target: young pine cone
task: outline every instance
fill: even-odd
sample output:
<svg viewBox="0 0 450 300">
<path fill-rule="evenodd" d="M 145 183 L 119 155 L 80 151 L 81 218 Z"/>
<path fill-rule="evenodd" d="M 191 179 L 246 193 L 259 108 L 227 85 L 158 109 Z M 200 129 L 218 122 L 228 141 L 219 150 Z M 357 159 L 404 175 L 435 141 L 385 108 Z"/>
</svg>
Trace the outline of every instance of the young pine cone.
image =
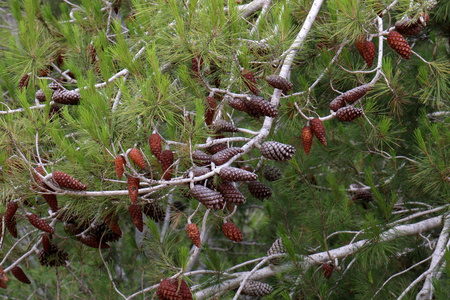
<svg viewBox="0 0 450 300">
<path fill-rule="evenodd" d="M 283 94 L 287 95 L 290 90 L 292 90 L 293 86 L 293 84 L 288 80 L 278 75 L 273 74 L 267 77 L 266 78 L 266 82 L 267 80 L 268 84 L 275 88 L 282 90 Z"/>
<path fill-rule="evenodd" d="M 127 182 L 128 190 L 130 199 L 132 204 L 136 204 L 139 192 L 139 190 L 140 178 L 129 176 L 128 175 Z"/>
<path fill-rule="evenodd" d="M 313 133 L 321 143 L 325 146 L 327 145 L 326 138 L 325 129 L 323 124 L 321 120 L 317 118 L 315 118 L 311 120 L 310 126 Z"/>
<path fill-rule="evenodd" d="M 167 181 L 171 180 L 173 172 L 173 167 L 174 159 L 173 152 L 170 150 L 163 150 L 160 154 L 160 162 L 162 169 L 162 174 L 163 172 L 162 179 L 163 179 Z"/>
<path fill-rule="evenodd" d="M 242 148 L 238 147 L 230 147 L 232 148 L 227 148 L 218 152 L 211 156 L 211 161 L 217 165 L 218 166 L 224 164 L 230 159 L 234 156 L 240 153 L 244 152 Z"/>
<path fill-rule="evenodd" d="M 143 231 L 143 219 L 142 212 L 140 208 L 137 204 L 131 204 L 129 208 L 129 213 L 136 228 L 141 232 Z"/>
<path fill-rule="evenodd" d="M 362 109 L 350 106 L 348 106 L 346 107 L 340 108 L 336 113 L 336 117 L 341 121 L 345 121 L 349 122 L 354 120 L 359 117 L 363 114 L 363 110 Z"/>
<path fill-rule="evenodd" d="M 231 222 L 227 222 L 223 224 L 222 229 L 223 232 L 226 237 L 231 240 L 236 242 L 240 242 L 243 241 L 243 236 L 241 232 L 236 226 L 236 225 Z"/>
<path fill-rule="evenodd" d="M 191 223 L 186 226 L 186 231 L 189 238 L 196 247 L 199 248 L 201 247 L 201 243 L 200 234 L 198 227 L 195 223 Z"/>
<path fill-rule="evenodd" d="M 79 104 L 80 99 L 80 95 L 78 92 L 66 90 L 65 89 L 55 90 L 52 96 L 52 99 L 54 102 L 62 104 L 75 105 Z"/>
<path fill-rule="evenodd" d="M 255 197 L 262 200 L 271 197 L 272 193 L 271 189 L 263 183 L 258 181 L 251 181 L 246 184 L 248 184 L 248 188 L 251 194 Z"/>
<path fill-rule="evenodd" d="M 410 47 L 408 43 L 401 34 L 395 31 L 392 31 L 388 34 L 387 41 L 390 47 L 394 50 L 402 57 L 406 59 L 410 58 L 411 51 Z"/>
<path fill-rule="evenodd" d="M 248 280 L 243 288 L 241 292 L 244 295 L 252 296 L 257 297 L 263 297 L 268 295 L 272 293 L 273 289 L 269 284 L 257 281 L 252 280 Z"/>
<path fill-rule="evenodd" d="M 295 154 L 296 150 L 293 146 L 281 143 L 274 141 L 266 141 L 261 145 L 260 150 L 261 154 L 268 159 L 270 159 L 278 161 L 284 161 L 292 159 L 293 155 Z"/>
<path fill-rule="evenodd" d="M 27 284 L 31 284 L 31 283 L 29 279 L 23 271 L 19 266 L 15 266 L 15 267 L 11 269 L 11 272 L 15 278 L 19 280 L 21 282 Z"/>
<path fill-rule="evenodd" d="M 143 155 L 140 150 L 136 148 L 132 148 L 129 152 L 129 156 L 132 161 L 143 170 L 146 169 L 146 163 Z"/>
<path fill-rule="evenodd" d="M 198 201 L 205 205 L 208 208 L 215 208 L 220 209 L 222 208 L 224 203 L 224 199 L 221 193 L 200 185 L 195 185 L 190 191 L 190 195 Z"/>
<path fill-rule="evenodd" d="M 241 192 L 236 188 L 232 182 L 226 181 L 224 181 L 217 186 L 217 190 L 223 195 L 224 199 L 227 203 L 233 203 L 237 205 L 245 203 L 245 198 Z"/>
<path fill-rule="evenodd" d="M 117 155 L 115 159 L 115 164 L 116 174 L 119 180 L 122 177 L 125 169 L 125 165 L 126 163 L 125 158 L 121 155 Z"/>
<path fill-rule="evenodd" d="M 303 148 L 307 156 L 308 155 L 309 155 L 312 145 L 313 135 L 311 127 L 311 126 L 306 125 L 302 130 L 301 136 Z"/>
<path fill-rule="evenodd" d="M 79 181 L 75 179 L 71 176 L 63 172 L 59 171 L 54 171 L 53 174 L 53 178 L 56 183 L 62 188 L 65 188 L 73 190 L 86 190 L 87 186 L 83 184 Z"/>
<path fill-rule="evenodd" d="M 223 180 L 228 181 L 252 181 L 256 180 L 258 176 L 255 173 L 233 167 L 224 167 L 219 171 L 219 175 Z"/>
<path fill-rule="evenodd" d="M 368 68 L 369 67 L 370 68 L 376 55 L 376 47 L 374 43 L 365 39 L 365 37 L 361 37 L 355 41 L 355 45 L 358 51 L 365 61 Z"/>
<path fill-rule="evenodd" d="M 149 144 L 151 151 L 155 157 L 159 159 L 159 156 L 162 150 L 162 141 L 161 137 L 158 133 L 154 133 L 150 135 L 149 140 Z"/>
</svg>

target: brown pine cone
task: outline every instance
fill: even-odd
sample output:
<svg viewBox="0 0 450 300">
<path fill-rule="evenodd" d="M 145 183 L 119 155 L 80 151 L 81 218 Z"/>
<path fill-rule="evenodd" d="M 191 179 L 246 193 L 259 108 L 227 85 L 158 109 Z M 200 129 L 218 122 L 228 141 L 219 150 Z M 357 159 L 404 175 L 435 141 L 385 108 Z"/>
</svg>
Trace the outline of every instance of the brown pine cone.
<svg viewBox="0 0 450 300">
<path fill-rule="evenodd" d="M 388 34 L 387 41 L 390 47 L 394 50 L 402 57 L 406 59 L 410 58 L 411 51 L 410 47 L 408 43 L 401 34 L 395 31 L 392 31 Z"/>
<path fill-rule="evenodd" d="M 211 155 L 207 154 L 204 152 L 200 150 L 196 150 L 192 153 L 192 157 L 195 163 L 198 165 L 202 166 L 207 165 L 211 163 Z"/>
<path fill-rule="evenodd" d="M 64 251 L 59 249 L 56 245 L 52 244 L 49 251 L 40 250 L 38 254 L 39 261 L 42 266 L 46 266 L 50 267 L 66 265 L 66 261 L 68 260 L 68 253 Z"/>
<path fill-rule="evenodd" d="M 116 172 L 118 179 L 122 179 L 121 178 L 123 175 L 125 169 L 125 165 L 126 163 L 125 158 L 121 155 L 117 155 L 115 159 L 115 166 Z"/>
<path fill-rule="evenodd" d="M 162 150 L 162 141 L 161 137 L 158 133 L 154 133 L 150 135 L 149 140 L 149 145 L 152 152 L 155 157 L 159 159 L 159 156 Z"/>
<path fill-rule="evenodd" d="M 128 190 L 130 198 L 132 204 L 136 204 L 139 192 L 139 190 L 140 178 L 129 176 L 128 175 L 127 182 Z"/>
<path fill-rule="evenodd" d="M 122 236 L 122 232 L 118 223 L 118 218 L 119 217 L 115 216 L 112 212 L 106 216 L 104 220 L 109 229 L 117 235 L 120 236 Z"/>
<path fill-rule="evenodd" d="M 200 234 L 198 227 L 195 223 L 191 223 L 186 226 L 186 231 L 189 238 L 196 247 L 199 248 L 201 247 L 201 243 Z"/>
<path fill-rule="evenodd" d="M 20 79 L 18 86 L 20 91 L 21 90 L 25 87 L 25 88 L 28 87 L 29 80 L 29 76 L 30 75 L 26 74 Z"/>
<path fill-rule="evenodd" d="M 164 220 L 165 216 L 165 212 L 163 208 L 157 202 L 153 202 L 151 203 L 147 203 L 143 205 L 142 210 L 145 215 L 153 220 L 157 223 Z"/>
<path fill-rule="evenodd" d="M 303 148 L 307 156 L 308 155 L 309 155 L 312 145 L 313 135 L 311 127 L 307 125 L 302 130 L 301 136 Z"/>
<path fill-rule="evenodd" d="M 11 222 L 18 208 L 18 206 L 17 202 L 11 201 L 7 203 L 5 212 L 4 217 L 4 219 L 6 223 Z"/>
<path fill-rule="evenodd" d="M 345 106 L 345 102 L 344 98 L 342 95 L 342 94 L 333 99 L 332 101 L 329 105 L 330 110 L 335 111 L 336 111 L 341 108 Z"/>
<path fill-rule="evenodd" d="M 258 176 L 255 173 L 251 172 L 241 169 L 233 167 L 224 167 L 219 171 L 219 175 L 223 180 L 228 181 L 252 181 L 256 180 Z"/>
<path fill-rule="evenodd" d="M 224 199 L 227 203 L 233 203 L 237 205 L 245 203 L 245 198 L 241 192 L 236 188 L 232 182 L 226 181 L 224 181 L 217 186 L 217 190 L 223 195 Z"/>
<path fill-rule="evenodd" d="M 22 282 L 26 284 L 31 284 L 30 280 L 29 279 L 23 271 L 19 266 L 16 266 L 11 269 L 11 272 L 15 278 Z"/>
<path fill-rule="evenodd" d="M 292 90 L 293 86 L 293 84 L 288 80 L 278 75 L 273 74 L 266 77 L 266 82 L 267 80 L 268 84 L 275 88 L 282 90 L 283 94 L 287 95 L 290 90 Z"/>
<path fill-rule="evenodd" d="M 252 72 L 250 70 L 246 70 L 246 69 L 241 72 L 241 76 L 244 78 L 244 82 L 250 91 L 255 95 L 259 95 L 259 91 L 257 87 L 257 83 Z"/>
<path fill-rule="evenodd" d="M 5 225 L 8 230 L 13 237 L 16 238 L 18 237 L 17 228 L 16 218 L 14 215 L 11 220 L 12 221 L 6 222 L 5 221 Z"/>
<path fill-rule="evenodd" d="M 211 125 L 216 111 L 217 103 L 216 99 L 208 96 L 207 98 L 206 96 L 207 103 L 205 111 L 205 122 L 207 125 Z"/>
<path fill-rule="evenodd" d="M 334 268 L 334 266 L 330 263 L 324 263 L 323 265 L 322 263 L 322 268 L 323 274 L 325 278 L 330 279 L 332 275 Z"/>
<path fill-rule="evenodd" d="M 227 148 L 228 148 L 227 144 L 225 143 L 217 143 L 219 144 L 215 144 L 206 149 L 210 154 L 214 154 Z"/>
<path fill-rule="evenodd" d="M 35 214 L 29 214 L 28 217 L 29 222 L 35 227 L 43 231 L 45 231 L 49 233 L 54 234 L 54 231 L 52 227 L 42 219 L 38 216 Z"/>
<path fill-rule="evenodd" d="M 39 89 L 35 94 L 35 98 L 40 102 L 45 102 L 46 100 L 45 94 L 43 90 L 41 89 Z"/>
<path fill-rule="evenodd" d="M 173 152 L 170 150 L 163 150 L 160 154 L 160 162 L 162 169 L 162 174 L 163 172 L 162 179 L 163 179 L 167 181 L 171 180 L 173 172 L 173 165 L 174 161 Z"/>
<path fill-rule="evenodd" d="M 0 267 L 0 281 L 7 281 L 9 280 L 6 274 L 3 270 L 1 266 Z"/>
<path fill-rule="evenodd" d="M 241 291 L 241 294 L 250 296 L 259 297 L 263 297 L 268 295 L 272 293 L 273 289 L 269 284 L 257 281 L 252 280 L 248 280 L 245 285 Z"/>
<path fill-rule="evenodd" d="M 242 111 L 248 113 L 249 109 L 245 103 L 241 98 L 233 98 L 228 101 L 228 104 L 233 108 L 237 110 Z"/>
<path fill-rule="evenodd" d="M 232 148 L 227 148 L 218 152 L 211 156 L 211 161 L 217 165 L 218 166 L 226 163 L 230 159 L 236 155 L 245 151 L 242 148 L 238 147 L 230 147 Z"/>
<path fill-rule="evenodd" d="M 266 141 L 261 145 L 260 150 L 261 153 L 265 158 L 278 161 L 284 161 L 292 159 L 296 151 L 296 150 L 293 146 L 281 143 L 274 141 Z"/>
<path fill-rule="evenodd" d="M 132 219 L 134 224 L 139 231 L 142 232 L 143 230 L 143 219 L 142 212 L 140 208 L 137 204 L 131 204 L 129 208 L 129 213 Z"/>
<path fill-rule="evenodd" d="M 44 233 L 41 240 L 42 242 L 43 250 L 48 253 L 51 251 L 51 243 L 50 238 L 51 240 L 52 235 L 51 235 Z"/>
<path fill-rule="evenodd" d="M 159 287 L 157 289 L 156 293 L 159 299 L 160 300 L 192 300 L 192 294 L 189 287 L 183 280 L 179 279 L 180 280 L 174 279 L 163 279 L 160 283 Z"/>
<path fill-rule="evenodd" d="M 258 181 L 251 181 L 247 183 L 250 193 L 255 197 L 262 200 L 268 198 L 270 198 L 272 194 L 271 189 L 263 183 Z"/>
<path fill-rule="evenodd" d="M 351 104 L 355 102 L 364 96 L 367 92 L 371 90 L 372 88 L 370 85 L 366 84 L 359 86 L 352 89 L 340 95 L 346 102 Z"/>
<path fill-rule="evenodd" d="M 236 126 L 229 122 L 219 119 L 221 120 L 216 120 L 213 125 L 214 128 L 217 133 L 226 132 L 238 132 L 238 128 Z"/>
<path fill-rule="evenodd" d="M 243 235 L 240 230 L 236 227 L 236 225 L 231 222 L 227 222 L 223 224 L 222 229 L 223 232 L 226 237 L 231 240 L 236 242 L 240 242 L 243 241 Z"/>
<path fill-rule="evenodd" d="M 192 57 L 191 60 L 192 66 L 192 70 L 195 74 L 196 75 L 200 75 L 200 72 L 203 65 L 203 59 L 200 57 Z"/>
<path fill-rule="evenodd" d="M 374 43 L 365 39 L 365 36 L 360 36 L 355 42 L 356 47 L 358 51 L 365 61 L 368 67 L 370 68 L 376 55 L 376 47 Z"/>
<path fill-rule="evenodd" d="M 104 243 L 100 243 L 100 241 L 98 238 L 91 234 L 84 234 L 79 237 L 78 238 L 79 241 L 85 245 L 92 248 L 95 248 L 106 249 L 111 247 L 109 245 Z"/>
<path fill-rule="evenodd" d="M 58 207 L 58 203 L 57 196 L 53 194 L 42 194 L 43 197 L 46 202 L 50 207 L 52 211 L 53 212 L 57 212 L 59 208 Z"/>
<path fill-rule="evenodd" d="M 270 166 L 268 165 L 264 167 L 264 172 L 263 174 L 265 179 L 269 181 L 274 181 L 279 180 L 282 176 L 281 170 L 278 168 L 274 166 Z"/>
<path fill-rule="evenodd" d="M 67 188 L 73 190 L 86 190 L 87 186 L 83 184 L 79 181 L 75 179 L 71 176 L 63 172 L 59 171 L 54 171 L 53 174 L 53 178 L 56 183 L 62 188 Z"/>
<path fill-rule="evenodd" d="M 326 139 L 325 129 L 323 124 L 321 120 L 317 118 L 313 118 L 315 119 L 312 119 L 310 125 L 311 125 L 311 129 L 313 133 L 324 146 L 328 145 L 327 144 Z"/>
<path fill-rule="evenodd" d="M 415 22 L 413 21 L 409 18 L 405 18 L 404 20 L 398 21 L 395 24 L 395 30 L 399 33 L 403 35 L 415 35 L 419 34 L 422 29 L 422 24 L 421 26 L 419 19 Z"/>
<path fill-rule="evenodd" d="M 270 102 L 261 97 L 255 96 L 251 95 L 253 96 L 250 96 L 250 100 L 246 99 L 243 99 L 244 104 L 247 106 L 247 113 L 252 116 L 255 117 L 259 117 L 266 116 L 270 117 L 275 118 L 278 114 L 277 108 L 273 106 Z"/>
<path fill-rule="evenodd" d="M 120 235 L 112 231 L 106 223 L 107 222 L 95 222 L 91 227 L 89 233 L 94 236 L 97 240 L 103 244 L 103 243 L 114 242 L 118 240 L 121 236 L 121 233 Z M 121 232 L 120 228 L 117 229 Z M 118 228 L 118 224 L 116 220 L 116 222 Z"/>
<path fill-rule="evenodd" d="M 138 166 L 142 169 L 145 170 L 147 166 L 143 155 L 140 150 L 136 148 L 132 148 L 129 152 L 129 154 L 128 154 L 131 160 Z"/>
<path fill-rule="evenodd" d="M 52 96 L 52 100 L 57 103 L 71 105 L 75 105 L 79 104 L 80 99 L 80 95 L 78 92 L 66 90 L 65 89 L 55 90 Z"/>
<path fill-rule="evenodd" d="M 362 109 L 350 106 L 348 106 L 346 107 L 340 108 L 336 113 L 336 117 L 341 121 L 347 121 L 349 122 L 354 120 L 359 117 L 363 114 L 363 110 Z"/>
<path fill-rule="evenodd" d="M 190 191 L 190 195 L 198 201 L 200 202 L 208 208 L 214 209 L 212 208 L 220 209 L 222 208 L 224 203 L 224 199 L 221 193 L 210 189 L 201 185 L 195 185 Z"/>
<path fill-rule="evenodd" d="M 271 246 L 267 252 L 267 256 L 274 255 L 272 254 L 277 254 L 286 253 L 286 250 L 282 243 L 282 239 L 280 238 L 276 240 L 275 241 Z M 282 260 L 279 258 L 275 258 L 270 260 L 270 262 L 273 264 L 277 264 Z"/>
</svg>

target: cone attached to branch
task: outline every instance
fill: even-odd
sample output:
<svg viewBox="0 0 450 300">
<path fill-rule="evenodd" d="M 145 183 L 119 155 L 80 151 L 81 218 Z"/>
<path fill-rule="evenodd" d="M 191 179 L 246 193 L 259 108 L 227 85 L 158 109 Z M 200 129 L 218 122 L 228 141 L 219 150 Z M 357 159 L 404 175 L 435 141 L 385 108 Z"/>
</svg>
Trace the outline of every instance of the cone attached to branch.
<svg viewBox="0 0 450 300">
<path fill-rule="evenodd" d="M 248 88 L 253 94 L 258 95 L 259 95 L 259 91 L 257 87 L 257 83 L 255 78 L 254 77 L 253 73 L 249 70 L 246 70 L 246 69 L 241 72 L 241 76 L 244 78 L 244 82 Z"/>
<path fill-rule="evenodd" d="M 266 77 L 266 82 L 267 80 L 268 84 L 275 88 L 282 90 L 283 94 L 287 95 L 289 91 L 291 91 L 293 87 L 293 85 L 290 81 L 285 78 L 278 75 L 273 74 Z"/>
<path fill-rule="evenodd" d="M 217 103 L 216 99 L 208 96 L 207 98 L 206 96 L 207 103 L 205 113 L 205 122 L 207 125 L 211 125 L 216 111 Z"/>
<path fill-rule="evenodd" d="M 136 148 L 132 148 L 129 153 L 129 156 L 132 161 L 138 166 L 142 169 L 145 170 L 146 168 L 146 163 L 143 155 L 140 150 Z"/>
<path fill-rule="evenodd" d="M 258 176 L 255 173 L 233 167 L 224 167 L 219 171 L 219 175 L 223 180 L 228 181 L 252 181 L 256 180 Z"/>
<path fill-rule="evenodd" d="M 211 156 L 211 161 L 215 163 L 216 165 L 220 165 L 224 164 L 230 159 L 234 156 L 240 153 L 244 152 L 244 150 L 242 148 L 238 147 L 230 147 L 232 148 L 227 148 L 218 152 Z"/>
<path fill-rule="evenodd" d="M 238 205 L 241 204 L 245 203 L 245 198 L 241 192 L 236 188 L 232 182 L 226 181 L 224 181 L 217 186 L 217 190 L 223 195 L 224 199 L 227 203 L 233 203 Z"/>
<path fill-rule="evenodd" d="M 221 193 L 200 185 L 195 185 L 190 191 L 190 195 L 198 201 L 200 202 L 208 208 L 214 209 L 212 208 L 220 209 L 222 208 L 224 203 L 224 199 Z"/>
<path fill-rule="evenodd" d="M 41 89 L 39 89 L 35 94 L 35 98 L 40 102 L 46 102 L 46 97 L 44 91 Z"/>
<path fill-rule="evenodd" d="M 224 120 L 216 120 L 213 125 L 217 133 L 226 132 L 238 132 L 238 128 L 230 122 L 228 122 Z"/>
<path fill-rule="evenodd" d="M 131 217 L 133 222 L 137 229 L 141 232 L 143 231 L 143 219 L 142 212 L 140 208 L 137 204 L 131 204 L 129 208 L 129 213 Z"/>
<path fill-rule="evenodd" d="M 79 241 L 85 245 L 92 248 L 95 248 L 106 249 L 111 247 L 107 244 L 103 243 L 102 244 L 98 238 L 91 234 L 84 234 L 79 237 L 78 238 Z"/>
<path fill-rule="evenodd" d="M 262 200 L 271 197 L 272 193 L 271 189 L 263 183 L 258 181 L 251 181 L 246 184 L 248 184 L 248 188 L 251 194 L 255 197 Z"/>
<path fill-rule="evenodd" d="M 276 254 L 286 253 L 286 250 L 282 243 L 282 239 L 280 238 L 276 240 L 275 241 L 271 246 L 267 252 L 267 256 L 273 255 Z M 275 258 L 270 261 L 272 264 L 276 264 L 280 262 L 282 260 L 278 258 Z"/>
<path fill-rule="evenodd" d="M 58 207 L 58 203 L 57 196 L 54 194 L 42 194 L 43 197 L 46 202 L 50 207 L 53 212 L 57 212 L 59 208 Z"/>
<path fill-rule="evenodd" d="M 159 159 L 159 156 L 162 150 L 162 141 L 161 137 L 158 133 L 154 133 L 150 135 L 149 140 L 149 145 L 152 152 L 155 157 Z"/>
<path fill-rule="evenodd" d="M 66 265 L 66 261 L 68 260 L 68 253 L 58 248 L 56 245 L 52 244 L 49 251 L 40 250 L 38 254 L 39 261 L 42 266 L 46 266 L 50 267 Z"/>
<path fill-rule="evenodd" d="M 22 282 L 26 284 L 31 284 L 30 280 L 29 279 L 23 271 L 19 266 L 16 266 L 11 269 L 11 272 L 15 278 Z"/>
<path fill-rule="evenodd" d="M 156 293 L 159 299 L 160 300 L 192 300 L 192 294 L 189 287 L 183 280 L 179 279 L 180 280 L 174 279 L 163 279 L 160 283 L 157 289 Z"/>
<path fill-rule="evenodd" d="M 315 119 L 312 119 L 310 125 L 311 125 L 311 129 L 313 133 L 321 143 L 325 146 L 327 145 L 326 138 L 325 129 L 323 124 L 321 120 L 317 118 L 313 118 Z"/>
<path fill-rule="evenodd" d="M 4 219 L 6 223 L 11 222 L 18 208 L 18 206 L 17 202 L 13 201 L 11 201 L 7 203 L 5 212 L 4 217 Z"/>
<path fill-rule="evenodd" d="M 296 150 L 293 146 L 281 143 L 274 141 L 266 141 L 261 145 L 260 150 L 261 153 L 265 158 L 278 161 L 284 161 L 292 159 L 293 155 L 295 154 Z"/>
<path fill-rule="evenodd" d="M 268 295 L 272 293 L 273 289 L 269 284 L 257 281 L 252 280 L 248 280 L 243 288 L 241 292 L 244 295 L 252 296 L 257 297 L 263 297 Z"/>
<path fill-rule="evenodd" d="M 236 225 L 231 222 L 227 222 L 222 225 L 222 230 L 225 236 L 229 239 L 236 242 L 240 242 L 243 241 L 243 235 Z"/>
<path fill-rule="evenodd" d="M 302 130 L 301 136 L 303 148 L 307 156 L 308 155 L 309 155 L 312 145 L 313 135 L 311 127 L 312 126 L 306 125 Z"/>
<path fill-rule="evenodd" d="M 242 100 L 247 107 L 247 113 L 252 116 L 257 117 L 267 116 L 273 118 L 277 116 L 278 114 L 277 108 L 274 106 L 268 101 L 261 97 L 255 96 L 251 95 L 253 96 L 250 96 L 250 100 L 246 99 Z"/>
<path fill-rule="evenodd" d="M 365 37 L 361 36 L 355 41 L 355 45 L 358 51 L 365 61 L 368 68 L 372 67 L 373 61 L 376 55 L 376 47 L 374 43 L 370 41 L 367 41 Z"/>
<path fill-rule="evenodd" d="M 237 110 L 242 111 L 248 113 L 249 110 L 247 106 L 244 101 L 240 98 L 233 98 L 229 100 L 228 103 L 231 107 Z"/>
<path fill-rule="evenodd" d="M 191 223 L 186 226 L 186 231 L 189 238 L 195 246 L 199 248 L 201 247 L 201 243 L 200 234 L 198 227 L 195 223 Z"/>
<path fill-rule="evenodd" d="M 174 158 L 173 153 L 171 150 L 163 150 L 160 154 L 160 162 L 162 169 L 162 174 L 163 172 L 162 179 L 169 181 L 168 180 L 172 179 Z"/>
<path fill-rule="evenodd" d="M 329 105 L 330 110 L 335 111 L 336 111 L 341 108 L 345 106 L 345 101 L 341 94 L 339 96 L 332 100 L 332 101 Z"/>
<path fill-rule="evenodd" d="M 336 113 L 336 117 L 341 121 L 345 121 L 349 122 L 354 120 L 359 117 L 363 114 L 363 110 L 362 109 L 350 106 L 348 106 L 346 107 L 340 108 Z"/>
<path fill-rule="evenodd" d="M 106 216 L 104 220 L 106 225 L 107 225 L 110 230 L 119 236 L 122 236 L 122 232 L 118 223 L 118 218 L 119 217 L 115 216 L 112 212 Z"/>
<path fill-rule="evenodd" d="M 165 216 L 165 212 L 163 208 L 157 202 L 154 202 L 150 203 L 146 203 L 142 208 L 143 213 L 148 217 L 155 221 L 157 223 L 164 220 Z"/>
<path fill-rule="evenodd" d="M 274 166 L 270 166 L 269 165 L 265 166 L 263 175 L 266 180 L 270 181 L 274 181 L 279 180 L 282 176 L 281 170 L 278 168 Z"/>
<path fill-rule="evenodd" d="M 136 177 L 128 176 L 127 181 L 128 190 L 130 198 L 132 204 L 136 204 L 139 192 L 139 189 L 140 179 Z"/>
<path fill-rule="evenodd" d="M 54 231 L 52 227 L 46 222 L 38 216 L 35 214 L 29 214 L 28 217 L 29 222 L 35 227 L 41 230 L 49 233 L 54 234 Z"/>
<path fill-rule="evenodd" d="M 391 48 L 395 51 L 402 57 L 406 59 L 410 58 L 411 51 L 410 47 L 408 43 L 401 34 L 395 31 L 391 31 L 388 35 L 387 40 L 388 43 Z"/>
<path fill-rule="evenodd" d="M 115 159 L 115 164 L 116 174 L 119 180 L 122 177 L 125 169 L 125 165 L 126 163 L 125 158 L 121 155 L 117 155 Z"/>
<path fill-rule="evenodd" d="M 195 163 L 198 165 L 202 166 L 207 165 L 211 163 L 211 155 L 208 154 L 200 150 L 196 150 L 192 153 L 192 157 Z"/>
<path fill-rule="evenodd" d="M 332 275 L 334 268 L 334 266 L 330 263 L 325 263 L 323 264 L 322 265 L 322 271 L 325 278 L 330 279 Z"/>
<path fill-rule="evenodd" d="M 52 96 L 52 100 L 57 103 L 71 105 L 75 105 L 79 104 L 80 99 L 80 95 L 79 93 L 75 91 L 71 91 L 63 89 L 62 89 L 54 91 Z"/>
<path fill-rule="evenodd" d="M 86 190 L 87 186 L 83 184 L 79 181 L 75 179 L 71 176 L 63 172 L 59 171 L 55 171 L 54 173 L 53 171 L 53 178 L 58 185 L 62 188 L 65 188 L 73 190 Z"/>
</svg>

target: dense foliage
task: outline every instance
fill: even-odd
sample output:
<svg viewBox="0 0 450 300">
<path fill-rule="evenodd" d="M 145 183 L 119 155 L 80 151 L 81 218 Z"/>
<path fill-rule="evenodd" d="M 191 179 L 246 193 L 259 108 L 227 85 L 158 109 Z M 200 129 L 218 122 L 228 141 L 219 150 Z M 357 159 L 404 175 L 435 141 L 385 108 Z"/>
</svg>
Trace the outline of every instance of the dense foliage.
<svg viewBox="0 0 450 300">
<path fill-rule="evenodd" d="M 450 100 L 450 1 L 373 0 L 255 0 L 251 1 L 105 0 L 52 1 L 12 0 L 0 3 L 0 200 L 1 231 L 0 250 L 0 296 L 6 299 L 190 299 L 190 288 L 194 299 L 450 299 L 450 269 Z"/>
</svg>

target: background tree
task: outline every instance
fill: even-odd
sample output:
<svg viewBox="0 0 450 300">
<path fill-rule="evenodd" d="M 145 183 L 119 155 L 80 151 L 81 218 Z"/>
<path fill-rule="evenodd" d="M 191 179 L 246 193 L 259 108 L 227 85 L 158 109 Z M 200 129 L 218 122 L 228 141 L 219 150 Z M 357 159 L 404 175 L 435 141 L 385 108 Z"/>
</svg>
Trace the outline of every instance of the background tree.
<svg viewBox="0 0 450 300">
<path fill-rule="evenodd" d="M 1 250 L 0 296 L 10 299 L 151 299 L 243 299 L 247 298 L 286 299 L 449 299 L 450 268 L 449 162 L 449 1 L 372 0 L 255 1 L 99 1 L 60 1 L 12 0 L 1 4 L 0 116 Z"/>
</svg>

